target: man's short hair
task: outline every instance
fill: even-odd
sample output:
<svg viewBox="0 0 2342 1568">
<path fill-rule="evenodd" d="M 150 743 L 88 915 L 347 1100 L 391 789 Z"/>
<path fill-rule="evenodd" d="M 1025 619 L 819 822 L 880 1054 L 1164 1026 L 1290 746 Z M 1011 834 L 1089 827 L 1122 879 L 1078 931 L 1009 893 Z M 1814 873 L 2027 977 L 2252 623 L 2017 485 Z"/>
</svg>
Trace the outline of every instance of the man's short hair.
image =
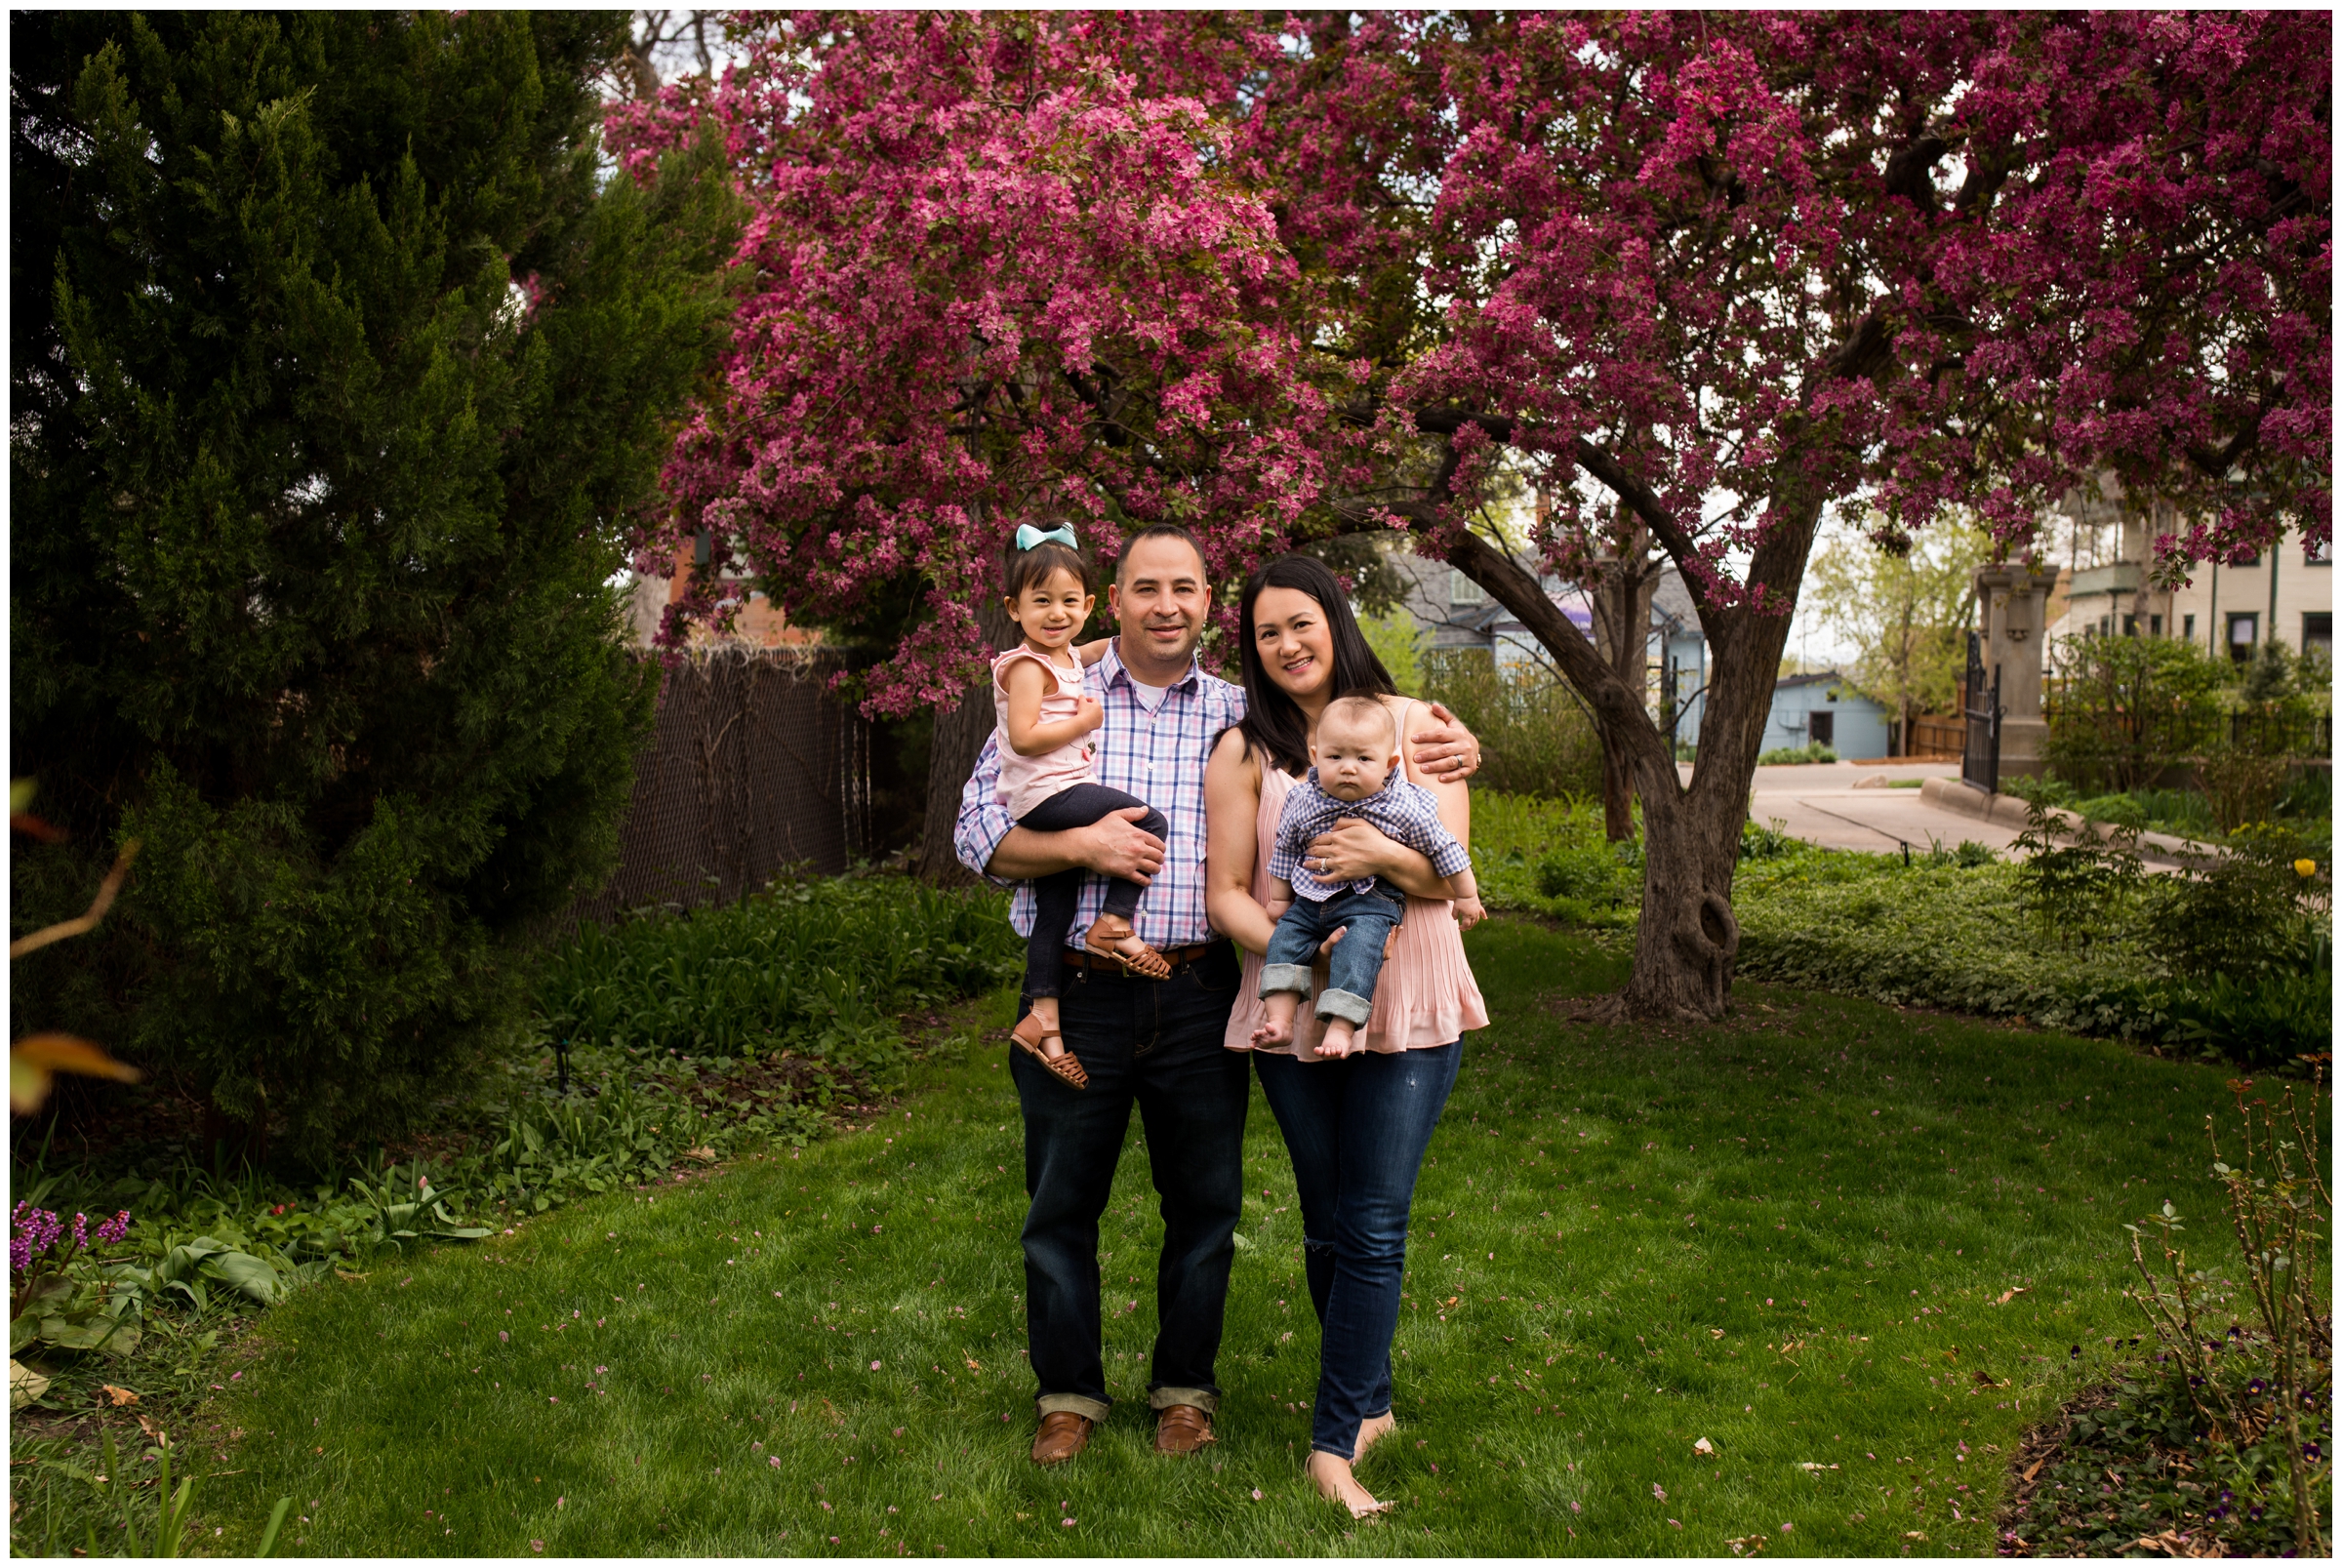
<svg viewBox="0 0 2342 1568">
<path fill-rule="evenodd" d="M 1344 724 L 1374 727 L 1375 732 L 1386 738 L 1386 744 L 1394 750 L 1397 744 L 1397 722 L 1388 705 L 1372 696 L 1352 695 L 1338 698 L 1329 703 L 1320 719 L 1320 731 L 1328 719 Z"/>
<path fill-rule="evenodd" d="M 1154 539 L 1173 539 L 1183 543 L 1194 552 L 1207 586 L 1209 583 L 1208 563 L 1201 545 L 1193 533 L 1183 525 L 1168 522 L 1151 525 L 1130 536 L 1124 543 L 1116 561 L 1114 582 L 1118 587 L 1127 582 L 1128 566 L 1135 548 L 1144 542 Z"/>
</svg>

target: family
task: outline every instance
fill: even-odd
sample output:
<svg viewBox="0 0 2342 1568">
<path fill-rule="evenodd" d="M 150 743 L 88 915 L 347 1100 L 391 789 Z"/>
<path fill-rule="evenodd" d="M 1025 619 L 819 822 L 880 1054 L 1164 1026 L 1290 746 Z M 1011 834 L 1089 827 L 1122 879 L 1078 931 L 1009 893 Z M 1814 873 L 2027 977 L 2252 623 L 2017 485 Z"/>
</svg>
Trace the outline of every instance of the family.
<svg viewBox="0 0 2342 1568">
<path fill-rule="evenodd" d="M 1242 1147 L 1251 1073 L 1257 1073 L 1293 1163 L 1310 1294 L 1323 1332 L 1308 1473 L 1321 1492 L 1360 1517 L 1385 1508 L 1353 1475 L 1353 1463 L 1393 1428 L 1392 1358 L 1411 1197 L 1427 1146 L 1459 1069 L 1463 1033 L 1488 1022 L 1460 936 L 1481 913 L 1470 865 L 1468 777 L 1478 767 L 1478 743 L 1441 709 L 1401 697 L 1365 641 L 1335 574 L 1315 558 L 1287 554 L 1253 571 L 1239 598 L 1240 687 L 1203 672 L 1194 655 L 1214 603 L 1202 551 L 1184 528 L 1151 526 L 1125 543 L 1108 595 L 1115 637 L 1074 645 L 1094 606 L 1094 573 L 1071 529 L 1024 526 L 1007 549 L 1006 592 L 1023 639 L 993 665 L 999 726 L 968 781 L 955 827 L 955 853 L 974 871 L 1017 885 L 1012 918 L 1029 939 L 1027 974 L 1010 1062 L 1025 1130 L 1029 1353 L 1037 1384 L 1036 1464 L 1070 1461 L 1110 1410 L 1103 1363 L 1098 1228 L 1136 1102 L 1163 1222 L 1150 1391 L 1158 1453 L 1189 1454 L 1214 1441 L 1217 1355 L 1243 1195 Z"/>
</svg>

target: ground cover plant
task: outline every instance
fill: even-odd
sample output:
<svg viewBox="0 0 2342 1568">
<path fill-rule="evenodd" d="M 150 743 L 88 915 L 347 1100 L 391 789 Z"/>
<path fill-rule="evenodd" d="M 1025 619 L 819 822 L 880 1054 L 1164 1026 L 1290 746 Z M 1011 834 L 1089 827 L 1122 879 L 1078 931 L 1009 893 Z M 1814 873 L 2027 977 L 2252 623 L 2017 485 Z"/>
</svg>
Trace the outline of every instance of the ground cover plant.
<svg viewBox="0 0 2342 1568">
<path fill-rule="evenodd" d="M 54 1151 L 46 1138 L 19 1140 L 13 1166 L 19 1254 L 12 1258 L 12 1353 L 31 1365 L 37 1385 L 18 1419 L 19 1498 L 37 1506 L 36 1543 L 78 1545 L 92 1527 L 119 1532 L 125 1521 L 85 1477 L 121 1470 L 97 1459 L 101 1411 L 123 1429 L 124 1462 L 153 1477 L 165 1459 L 129 1422 L 169 1421 L 235 1373 L 222 1364 L 256 1314 L 303 1287 L 395 1264 L 420 1246 L 472 1240 L 581 1196 L 637 1188 L 747 1150 L 798 1146 L 897 1083 L 934 1008 L 1014 974 L 1020 951 L 997 895 L 942 893 L 896 877 L 786 881 L 721 909 L 654 912 L 560 942 L 540 974 L 533 1029 L 487 1076 L 488 1090 L 398 1147 L 358 1150 L 354 1173 L 314 1178 L 210 1163 L 186 1136 L 143 1141 L 122 1130 L 95 1153 Z M 725 1013 L 760 1020 L 754 1031 L 726 1029 Z"/>
<path fill-rule="evenodd" d="M 1400 1432 L 1362 1471 L 1399 1511 L 1359 1526 L 1315 1501 L 1300 1477 L 1317 1338 L 1302 1278 L 1289 1165 L 1259 1103 L 1247 1130 L 1247 1198 L 1223 1359 L 1222 1443 L 1191 1463 L 1157 1461 L 1141 1412 L 1158 1227 L 1136 1146 L 1101 1226 L 1110 1384 L 1120 1405 L 1079 1463 L 1047 1472 L 1028 1464 L 1031 1385 L 1022 1362 L 1019 1125 L 1004 1067 L 1005 994 L 958 1016 L 960 1043 L 914 1067 L 912 1093 L 840 1139 L 740 1160 L 714 1178 L 580 1202 L 472 1249 L 440 1248 L 289 1303 L 249 1342 L 244 1375 L 196 1417 L 220 1476 L 198 1522 L 226 1550 L 248 1544 L 274 1496 L 298 1498 L 288 1539 L 311 1553 L 1034 1553 L 1510 1552 L 1725 1553 L 1735 1541 L 1819 1554 L 1983 1552 L 2023 1433 L 2133 1352 L 2123 1225 L 2166 1201 L 2211 1211 L 2199 1127 L 2223 1091 L 2219 1071 L 2094 1042 L 1752 983 L 1723 1026 L 1659 1030 L 1568 1024 L 1551 1004 L 1615 985 L 1622 962 L 1583 936 L 1509 919 L 1469 939 L 1497 1024 L 1474 1038 L 1419 1192 L 1398 1344 Z"/>
</svg>

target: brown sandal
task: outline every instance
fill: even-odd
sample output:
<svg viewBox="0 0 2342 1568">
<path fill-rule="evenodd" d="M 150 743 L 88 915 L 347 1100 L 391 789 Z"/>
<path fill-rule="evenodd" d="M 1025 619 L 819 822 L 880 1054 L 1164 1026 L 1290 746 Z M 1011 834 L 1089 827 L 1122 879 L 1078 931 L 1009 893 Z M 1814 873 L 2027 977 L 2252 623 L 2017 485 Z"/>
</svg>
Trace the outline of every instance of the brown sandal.
<svg viewBox="0 0 2342 1568">
<path fill-rule="evenodd" d="M 1091 932 L 1084 934 L 1083 946 L 1086 952 L 1117 962 L 1125 974 L 1152 980 L 1167 980 L 1171 973 L 1170 965 L 1157 950 L 1143 944 L 1138 954 L 1126 953 L 1110 945 L 1111 938 L 1103 945 L 1093 927 Z"/>
<path fill-rule="evenodd" d="M 1040 1025 L 1035 1014 L 1028 1013 L 1011 1031 L 1010 1037 L 1013 1043 L 1035 1058 L 1051 1073 L 1074 1089 L 1085 1089 L 1088 1084 L 1088 1074 L 1069 1048 L 1056 1057 L 1049 1057 L 1042 1049 L 1042 1042 L 1054 1035 L 1062 1040 L 1062 1035 Z"/>
</svg>

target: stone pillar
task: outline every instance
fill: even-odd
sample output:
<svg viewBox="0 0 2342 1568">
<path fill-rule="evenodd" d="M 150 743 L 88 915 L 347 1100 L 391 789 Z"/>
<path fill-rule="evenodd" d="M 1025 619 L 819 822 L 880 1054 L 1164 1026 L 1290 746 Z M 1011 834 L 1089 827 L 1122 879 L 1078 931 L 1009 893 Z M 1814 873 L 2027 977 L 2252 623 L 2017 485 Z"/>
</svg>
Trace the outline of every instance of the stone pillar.
<svg viewBox="0 0 2342 1568">
<path fill-rule="evenodd" d="M 2000 729 L 1999 771 L 2002 776 L 2044 773 L 2046 729 L 2041 702 L 2045 659 L 2045 608 L 2059 570 L 2055 565 L 2009 563 L 1977 568 L 1974 579 L 1983 631 L 1983 657 L 1988 684 L 1998 667 L 2003 712 Z"/>
</svg>

